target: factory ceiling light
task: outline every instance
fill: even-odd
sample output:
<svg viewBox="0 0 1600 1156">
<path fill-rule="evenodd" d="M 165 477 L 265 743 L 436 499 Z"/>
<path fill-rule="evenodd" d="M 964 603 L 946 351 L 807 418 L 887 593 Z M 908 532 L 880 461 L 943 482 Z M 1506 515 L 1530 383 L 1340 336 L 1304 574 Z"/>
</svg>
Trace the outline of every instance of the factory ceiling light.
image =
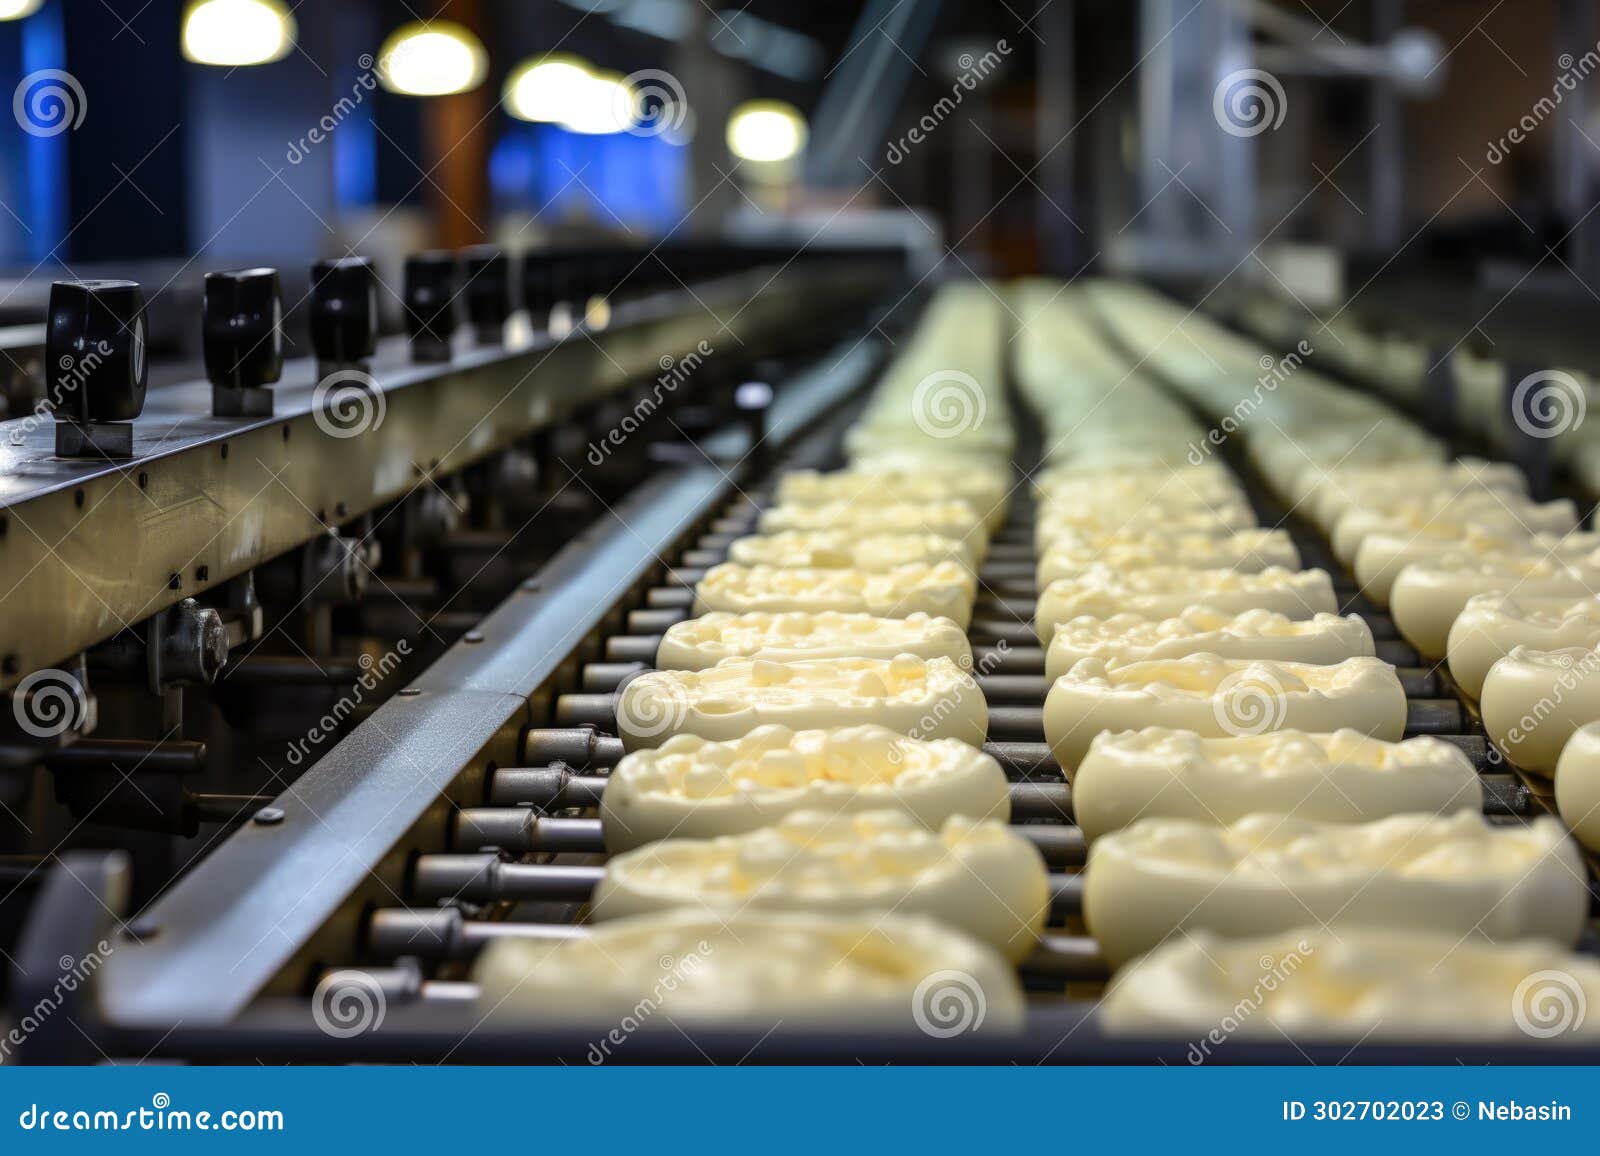
<svg viewBox="0 0 1600 1156">
<path fill-rule="evenodd" d="M 198 63 L 228 67 L 266 64 L 286 56 L 295 43 L 296 21 L 282 0 L 199 0 L 187 8 L 182 31 L 182 48 L 185 58 Z M 6 5 L 8 0 L 0 0 L 0 6 Z M 27 15 L 26 10 L 15 15 Z"/>
<path fill-rule="evenodd" d="M 513 71 L 504 88 L 503 99 L 508 111 L 518 119 L 557 124 L 573 132 L 596 135 L 624 132 L 635 125 L 639 112 L 637 96 L 620 73 L 596 70 L 580 57 L 564 55 L 549 55 L 526 62 Z"/>
<path fill-rule="evenodd" d="M 0 21 L 21 19 L 34 13 L 42 6 L 43 0 L 0 0 Z"/>
<path fill-rule="evenodd" d="M 550 55 L 526 62 L 516 68 L 508 78 L 503 91 L 504 104 L 511 115 L 526 121 L 560 123 L 575 103 L 585 98 L 591 78 L 589 64 L 580 57 L 564 55 Z"/>
<path fill-rule="evenodd" d="M 469 91 L 483 82 L 488 66 L 487 54 L 478 38 L 464 26 L 449 21 L 435 20 L 408 24 L 396 30 L 384 43 L 379 54 L 379 80 L 387 90 L 408 95 L 437 96 Z"/>
<path fill-rule="evenodd" d="M 728 121 L 726 136 L 728 147 L 735 156 L 747 161 L 768 163 L 787 161 L 797 156 L 806 145 L 807 127 L 804 116 L 793 106 L 781 101 L 759 100 L 745 102 L 735 108 Z"/>
<path fill-rule="evenodd" d="M 635 95 L 620 72 L 596 71 L 590 73 L 583 89 L 560 123 L 573 132 L 598 135 L 622 132 L 633 126 L 637 107 Z"/>
</svg>

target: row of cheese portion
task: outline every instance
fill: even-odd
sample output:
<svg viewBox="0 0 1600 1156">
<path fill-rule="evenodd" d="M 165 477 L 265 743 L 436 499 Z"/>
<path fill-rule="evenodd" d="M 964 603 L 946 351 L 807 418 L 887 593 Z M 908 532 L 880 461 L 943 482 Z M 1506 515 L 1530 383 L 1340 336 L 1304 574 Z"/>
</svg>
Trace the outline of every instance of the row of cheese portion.
<svg viewBox="0 0 1600 1156">
<path fill-rule="evenodd" d="M 1051 574 L 1038 603 L 1038 632 L 1054 658 L 1045 730 L 1073 781 L 1074 808 L 1091 846 L 1084 888 L 1084 918 L 1109 961 L 1122 969 L 1102 1011 L 1112 1030 L 1204 1032 L 1208 1015 L 1239 1008 L 1241 968 L 1219 965 L 1221 979 L 1199 983 L 1199 951 L 1243 961 L 1245 949 L 1293 938 L 1298 964 L 1331 941 L 1357 941 L 1373 965 L 1358 979 L 1359 999 L 1396 1017 L 1388 1030 L 1400 1036 L 1435 1030 L 1430 1016 L 1408 1016 L 1385 958 L 1438 939 L 1435 966 L 1466 940 L 1474 955 L 1528 955 L 1523 939 L 1548 941 L 1536 954 L 1565 962 L 1588 916 L 1583 864 L 1557 821 L 1501 828 L 1484 820 L 1478 777 L 1459 749 L 1432 739 L 1395 742 L 1405 726 L 1405 697 L 1360 620 L 1338 618 L 1329 578 L 1202 545 L 1186 571 L 1184 553 L 1131 548 Z M 1228 439 L 1239 436 L 1252 463 L 1353 561 L 1377 530 L 1397 535 L 1395 495 L 1422 495 L 1401 512 L 1419 526 L 1442 512 L 1478 514 L 1492 501 L 1560 532 L 1575 525 L 1571 510 L 1534 507 L 1517 489 L 1517 477 L 1485 463 L 1444 464 L 1423 434 L 1362 399 L 1336 392 L 1323 400 L 1309 369 L 1265 363 L 1246 343 L 1184 323 L 1181 313 L 1115 287 L 1104 287 L 1095 305 L 1142 362 L 1156 366 L 1214 426 L 1203 431 L 1186 414 L 1143 426 L 1144 389 L 1121 399 L 1128 382 L 1088 381 L 1078 407 L 1124 429 L 1113 473 L 1074 476 L 1065 508 L 1042 486 L 1038 538 L 1045 552 L 1075 516 L 1127 529 L 1162 524 L 1203 540 L 1226 541 L 1255 527 L 1248 505 L 1216 457 Z M 1373 1023 L 1307 979 L 1293 1021 L 1279 1005 L 1262 1012 L 1262 1031 L 1360 1037 Z M 1517 1030 L 1505 1001 L 1459 1011 L 1455 1033 L 1508 1036 Z M 1357 567 L 1400 569 L 1397 600 L 1415 559 L 1384 539 Z M 1075 457 L 1070 427 L 1056 452 Z M 1450 486 L 1475 495 L 1452 505 Z"/>
<path fill-rule="evenodd" d="M 755 528 L 696 584 L 693 617 L 665 631 L 653 670 L 630 681 L 617 696 L 617 726 L 629 752 L 608 778 L 600 811 L 610 859 L 589 911 L 596 932 L 582 945 L 494 947 L 477 969 L 485 998 L 508 998 L 521 1007 L 574 1007 L 567 989 L 602 985 L 624 1009 L 654 992 L 675 1023 L 940 1024 L 952 998 L 977 1009 L 966 1030 L 1012 1030 L 1022 1022 L 1022 995 L 1009 965 L 1034 950 L 1050 902 L 1046 868 L 1036 848 L 1009 829 L 1009 789 L 999 765 L 981 750 L 989 721 L 966 634 L 988 537 L 1007 517 L 1014 438 L 1001 386 L 1004 342 L 1000 306 L 981 285 L 943 291 L 845 439 L 850 465 L 834 472 L 795 471 L 782 475 Z M 668 975 L 656 960 L 677 961 Z"/>
<path fill-rule="evenodd" d="M 1394 329 L 1374 330 L 1367 321 L 1347 313 L 1311 323 L 1327 336 L 1317 342 L 1319 355 L 1342 371 L 1412 410 L 1427 406 L 1427 382 L 1436 374 L 1447 374 L 1452 384 L 1454 415 L 1457 425 L 1500 453 L 1512 449 L 1515 440 L 1508 419 L 1513 399 L 1525 403 L 1525 425 L 1546 442 L 1556 463 L 1568 469 L 1590 495 L 1600 495 L 1600 436 L 1593 423 L 1584 420 L 1597 391 L 1593 375 L 1564 365 L 1530 372 L 1523 366 L 1515 372 L 1489 350 L 1474 349 L 1469 341 L 1449 349 L 1431 348 L 1426 339 Z M 1259 299 L 1247 304 L 1243 319 L 1253 332 L 1288 346 L 1308 328 L 1305 312 L 1288 303 Z"/>
<path fill-rule="evenodd" d="M 1580 528 L 1584 516 L 1569 499 L 1539 504 L 1528 498 L 1525 478 L 1513 466 L 1476 459 L 1445 460 L 1443 448 L 1380 403 L 1339 389 L 1307 369 L 1280 382 L 1240 433 L 1251 456 L 1283 498 L 1327 532 L 1339 557 L 1351 565 L 1365 593 L 1376 605 L 1389 607 L 1404 636 L 1429 660 L 1446 659 L 1458 686 L 1480 702 L 1485 727 L 1500 749 L 1525 770 L 1556 777 L 1558 805 L 1570 828 L 1590 847 L 1600 849 L 1600 765 L 1589 754 L 1593 744 L 1572 742 L 1584 727 L 1600 721 L 1600 534 Z M 1109 323 L 1131 333 L 1153 314 L 1170 318 L 1170 309 L 1125 288 L 1106 288 L 1099 295 Z M 1192 345 L 1246 345 L 1204 322 L 1184 321 Z M 1207 399 L 1221 385 L 1189 377 L 1195 396 Z"/>
<path fill-rule="evenodd" d="M 1397 741 L 1405 727 L 1406 699 L 1392 668 L 1376 659 L 1370 631 L 1359 617 L 1341 617 L 1330 577 L 1322 570 L 1300 570 L 1300 555 L 1285 531 L 1261 528 L 1246 496 L 1188 409 L 1118 356 L 1089 325 L 1083 296 L 1069 292 L 1037 306 L 1034 324 L 1019 337 L 1019 375 L 1024 393 L 1041 409 L 1050 465 L 1035 478 L 1038 507 L 1034 534 L 1041 559 L 1035 623 L 1052 683 L 1044 716 L 1046 736 L 1070 780 L 1096 734 L 1152 725 L 1214 738 L 1284 729 L 1330 731 L 1345 727 Z"/>
</svg>

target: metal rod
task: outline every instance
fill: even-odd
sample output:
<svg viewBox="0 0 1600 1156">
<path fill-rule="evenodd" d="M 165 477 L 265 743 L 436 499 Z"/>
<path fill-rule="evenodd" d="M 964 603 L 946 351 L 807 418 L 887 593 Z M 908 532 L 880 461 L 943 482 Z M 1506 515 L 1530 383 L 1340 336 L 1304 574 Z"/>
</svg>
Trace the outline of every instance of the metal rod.
<svg viewBox="0 0 1600 1156">
<path fill-rule="evenodd" d="M 497 939 L 529 939 L 556 943 L 589 935 L 592 929 L 585 925 L 482 920 L 468 919 L 458 907 L 431 909 L 379 909 L 372 914 L 367 927 L 367 947 L 372 956 L 381 961 L 412 957 L 427 961 L 469 959 Z M 1097 981 L 1106 979 L 1109 972 L 1095 942 L 1087 937 L 1062 934 L 1045 934 L 1034 953 L 1019 966 L 1024 975 L 1065 980 Z"/>
</svg>

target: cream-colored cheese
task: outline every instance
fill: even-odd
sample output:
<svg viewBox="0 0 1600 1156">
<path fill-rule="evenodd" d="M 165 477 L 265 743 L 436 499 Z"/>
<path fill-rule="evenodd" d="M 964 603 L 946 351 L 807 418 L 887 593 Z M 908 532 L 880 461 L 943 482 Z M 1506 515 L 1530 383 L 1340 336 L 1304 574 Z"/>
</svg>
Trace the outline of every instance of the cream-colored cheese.
<svg viewBox="0 0 1600 1156">
<path fill-rule="evenodd" d="M 873 724 L 832 729 L 795 731 L 775 724 L 759 727 L 736 740 L 714 742 L 688 735 L 673 736 L 657 748 L 626 754 L 608 778 L 600 810 L 606 846 L 612 854 L 671 837 L 706 838 L 756 830 L 797 811 L 818 810 L 833 814 L 894 809 L 909 814 L 929 829 L 938 829 L 953 815 L 1005 821 L 1010 817 L 1008 783 L 998 763 L 978 748 L 955 739 L 913 739 Z"/>
<path fill-rule="evenodd" d="M 1243 1039 L 1377 1041 L 1496 1040 L 1531 1046 L 1600 1040 L 1600 961 L 1542 941 L 1491 943 L 1458 934 L 1373 928 L 1319 928 L 1310 925 L 1264 938 L 1237 940 L 1202 932 L 1172 939 L 1119 973 L 1096 1013 L 1104 1030 L 1113 1035 L 1194 1038 L 1205 1048 L 1212 1032 Z"/>
<path fill-rule="evenodd" d="M 1248 530 L 1221 537 L 1199 534 L 1170 535 L 1159 533 L 1142 534 L 1126 533 L 1100 538 L 1076 538 L 1070 535 L 1057 536 L 1043 554 L 1036 574 L 1040 588 L 1063 578 L 1075 577 L 1098 563 L 1118 571 L 1156 566 L 1179 566 L 1191 569 L 1232 569 L 1251 573 L 1274 567 L 1299 569 L 1301 558 L 1287 533 L 1279 530 Z"/>
<path fill-rule="evenodd" d="M 970 621 L 977 582 L 972 570 L 958 563 L 944 562 L 931 565 L 911 564 L 879 572 L 851 569 L 818 569 L 720 564 L 707 571 L 695 588 L 694 613 L 818 613 L 828 611 L 865 614 L 881 617 L 903 617 L 918 613 L 949 618 L 965 629 Z"/>
<path fill-rule="evenodd" d="M 975 569 L 979 559 L 972 543 L 935 534 L 855 534 L 843 531 L 790 531 L 768 535 L 753 535 L 735 540 L 729 547 L 728 560 L 738 565 L 784 568 L 847 569 L 881 572 L 910 564 L 933 564 L 951 560 Z"/>
<path fill-rule="evenodd" d="M 1033 952 L 1051 904 L 1047 869 L 1038 849 L 1003 822 L 954 816 L 932 831 L 900 811 L 837 813 L 814 810 L 792 813 L 775 825 L 751 832 L 708 839 L 671 838 L 611 859 L 593 899 L 592 918 L 603 920 L 681 907 L 699 907 L 724 911 L 754 908 L 845 914 L 881 910 L 931 917 L 990 945 L 1016 963 Z"/>
<path fill-rule="evenodd" d="M 1119 611 L 1157 619 L 1173 618 L 1195 605 L 1237 614 L 1254 608 L 1274 611 L 1296 620 L 1310 618 L 1319 613 L 1337 613 L 1338 606 L 1329 575 L 1320 569 L 1294 571 L 1273 567 L 1253 574 L 1230 570 L 1193 570 L 1175 565 L 1120 572 L 1104 567 L 1090 569 L 1073 578 L 1056 581 L 1043 589 L 1037 602 L 1035 626 L 1042 643 L 1048 647 L 1058 625 L 1084 614 L 1098 615 L 1095 608 L 1109 600 Z"/>
<path fill-rule="evenodd" d="M 914 504 L 837 502 L 814 505 L 775 505 L 762 512 L 758 523 L 760 534 L 773 534 L 788 531 L 840 531 L 857 535 L 895 533 L 935 534 L 971 542 L 980 552 L 987 539 L 984 518 L 969 504 L 959 499 Z"/>
<path fill-rule="evenodd" d="M 980 513 L 992 531 L 1004 521 L 1011 488 L 1009 478 L 987 472 L 875 471 L 849 470 L 830 472 L 799 470 L 781 474 L 775 493 L 777 504 L 820 505 L 832 503 L 900 504 L 909 505 L 953 499 L 964 500 Z"/>
<path fill-rule="evenodd" d="M 1376 653 L 1370 629 L 1361 617 L 1320 613 L 1309 619 L 1294 620 L 1273 611 L 1255 609 L 1235 614 L 1196 605 L 1169 619 L 1155 620 L 1131 613 L 1105 618 L 1083 616 L 1058 625 L 1046 654 L 1046 675 L 1053 681 L 1083 658 L 1097 658 L 1117 664 L 1211 654 L 1230 659 L 1263 659 L 1324 665 Z"/>
<path fill-rule="evenodd" d="M 1563 747 L 1557 762 L 1554 777 L 1555 799 L 1561 818 L 1581 843 L 1592 852 L 1600 852 L 1600 722 L 1586 724 L 1575 731 Z"/>
<path fill-rule="evenodd" d="M 1035 521 L 1035 541 L 1042 553 L 1062 536 L 1105 536 L 1123 533 L 1203 534 L 1215 537 L 1228 537 L 1240 531 L 1258 527 L 1256 517 L 1248 507 L 1240 503 L 1221 503 L 1210 506 L 1181 506 L 1152 501 L 1099 506 L 1048 504 L 1041 507 Z"/>
<path fill-rule="evenodd" d="M 1519 645 L 1493 664 L 1485 678 L 1481 698 L 1481 712 L 1485 729 L 1500 749 L 1519 767 L 1548 777 L 1554 773 L 1562 747 L 1580 726 L 1600 720 L 1600 654 L 1593 648 L 1580 647 L 1540 650 Z"/>
<path fill-rule="evenodd" d="M 698 1026 L 735 1026 L 746 1029 L 814 1027 L 859 1031 L 912 1030 L 931 1025 L 948 1032 L 1000 1034 L 1021 1030 L 1025 1003 L 1014 971 L 994 949 L 930 919 L 879 912 L 845 916 L 749 909 L 733 914 L 686 909 L 613 920 L 566 940 L 498 939 L 485 950 L 474 967 L 482 1018 L 517 1024 L 592 1024 L 598 1041 L 618 1025 L 676 1034 Z"/>
<path fill-rule="evenodd" d="M 1381 532 L 1405 536 L 1428 530 L 1442 533 L 1445 526 L 1475 527 L 1482 532 L 1507 537 L 1544 533 L 1563 536 L 1578 528 L 1579 516 L 1575 504 L 1565 499 L 1539 504 L 1511 499 L 1500 493 L 1470 491 L 1451 498 L 1428 497 L 1399 500 L 1382 508 L 1352 509 L 1339 517 L 1328 538 L 1336 557 L 1347 565 L 1353 561 L 1364 538 L 1373 533 Z"/>
<path fill-rule="evenodd" d="M 1256 529 L 1256 515 L 1234 506 L 1224 509 L 1174 509 L 1153 504 L 1122 509 L 1053 509 L 1048 517 L 1038 517 L 1034 523 L 1034 540 L 1042 553 L 1063 536 L 1101 538 L 1122 533 L 1190 535 L 1200 533 L 1218 538 L 1229 538 L 1239 531 Z"/>
<path fill-rule="evenodd" d="M 1481 697 L 1484 681 L 1493 664 L 1520 644 L 1534 650 L 1600 647 L 1600 599 L 1590 595 L 1578 597 L 1539 597 L 1520 594 L 1492 593 L 1472 596 L 1454 621 L 1448 633 L 1446 648 L 1451 676 L 1464 691 L 1473 698 Z"/>
<path fill-rule="evenodd" d="M 1379 508 L 1399 498 L 1410 499 L 1419 494 L 1435 494 L 1447 497 L 1474 490 L 1498 491 L 1515 499 L 1524 499 L 1527 491 L 1526 478 L 1516 466 L 1479 458 L 1465 458 L 1449 463 L 1421 462 L 1369 465 L 1325 471 L 1310 467 L 1295 484 L 1307 495 L 1298 508 L 1310 520 L 1327 530 L 1348 510 L 1359 508 Z"/>
<path fill-rule="evenodd" d="M 898 619 L 829 611 L 817 613 L 710 613 L 672 625 L 663 636 L 654 665 L 661 670 L 703 670 L 729 657 L 759 658 L 779 662 L 851 657 L 889 659 L 905 653 L 926 659 L 943 657 L 970 671 L 973 659 L 966 633 L 952 619 L 916 613 Z"/>
<path fill-rule="evenodd" d="M 1085 871 L 1084 919 L 1108 961 L 1116 967 L 1176 934 L 1209 931 L 1229 939 L 1263 936 L 1305 925 L 1433 930 L 1500 941 L 1539 938 L 1575 945 L 1587 917 L 1588 899 L 1582 859 L 1560 823 L 1548 815 L 1525 826 L 1491 825 L 1481 814 L 1459 813 L 1447 816 L 1406 814 L 1360 824 L 1324 823 L 1277 814 L 1254 814 L 1226 827 L 1180 819 L 1148 818 L 1094 841 Z"/>
<path fill-rule="evenodd" d="M 1121 508 L 1152 502 L 1174 508 L 1188 508 L 1246 504 L 1243 492 L 1233 479 L 1220 471 L 1210 472 L 1192 471 L 1167 473 L 1163 476 L 1116 473 L 1099 475 L 1063 474 L 1048 469 L 1034 480 L 1041 505 L 1059 504 L 1064 506 L 1093 507 L 1105 505 Z"/>
<path fill-rule="evenodd" d="M 760 659 L 730 658 L 702 671 L 650 671 L 629 681 L 617 696 L 618 731 L 629 751 L 659 744 L 674 734 L 690 734 L 713 740 L 735 739 L 764 724 L 779 724 L 797 729 L 821 729 L 876 723 L 903 734 L 925 739 L 954 738 L 981 746 L 987 732 L 987 704 L 974 678 L 948 659 L 902 655 L 892 659 L 838 658 L 778 663 Z"/>
<path fill-rule="evenodd" d="M 966 475 L 981 475 L 1009 489 L 1014 484 L 1011 457 L 978 448 L 963 448 L 946 442 L 914 445 L 870 446 L 849 454 L 849 469 L 853 472 L 867 473 L 928 474 L 943 477 L 958 477 Z"/>
<path fill-rule="evenodd" d="M 1499 592 L 1519 596 L 1575 598 L 1600 593 L 1600 562 L 1578 565 L 1534 553 L 1508 553 L 1482 556 L 1448 555 L 1432 562 L 1409 565 L 1396 578 L 1390 598 L 1392 616 L 1402 636 L 1425 657 L 1434 661 L 1445 657 L 1449 632 L 1456 618 L 1475 595 Z"/>
<path fill-rule="evenodd" d="M 1237 487 L 1236 476 L 1225 467 L 1213 462 L 1193 464 L 1181 453 L 1174 454 L 1170 463 L 1163 451 L 1142 451 L 1120 448 L 1108 459 L 1087 453 L 1093 446 L 1084 446 L 1081 453 L 1063 454 L 1045 469 L 1033 475 L 1035 486 L 1042 493 L 1059 486 L 1082 482 L 1095 482 L 1108 477 L 1128 479 L 1134 483 L 1150 487 L 1162 487 L 1175 477 L 1190 479 L 1186 485 L 1192 488 L 1222 489 L 1230 485 Z"/>
<path fill-rule="evenodd" d="M 1193 731 L 1205 737 L 1248 735 L 1288 729 L 1325 732 L 1346 728 L 1393 742 L 1403 737 L 1407 712 L 1406 697 L 1393 668 L 1375 657 L 1359 657 L 1324 666 L 1287 662 L 1224 659 L 1210 654 L 1184 658 L 1116 665 L 1092 658 L 1083 659 L 1055 681 L 1046 699 L 1043 719 L 1046 738 L 1070 781 L 1096 734 L 1156 726 Z"/>
<path fill-rule="evenodd" d="M 1434 564 L 1447 557 L 1486 559 L 1505 554 L 1522 553 L 1568 562 L 1581 562 L 1600 548 L 1600 533 L 1574 532 L 1564 536 L 1488 534 L 1469 526 L 1460 534 L 1447 537 L 1428 534 L 1401 534 L 1375 533 L 1364 538 L 1355 555 L 1353 569 L 1364 593 L 1377 607 L 1386 608 L 1389 604 L 1394 582 L 1403 568 L 1412 564 Z"/>
<path fill-rule="evenodd" d="M 1191 731 L 1149 727 L 1136 731 L 1102 732 L 1094 740 L 1077 769 L 1072 786 L 1074 815 L 1089 841 L 1145 818 L 1177 818 L 1226 826 L 1254 813 L 1278 813 L 1327 822 L 1365 822 L 1401 813 L 1481 812 L 1483 788 L 1471 761 L 1454 745 L 1432 738 L 1416 738 L 1397 743 L 1377 740 L 1349 728 L 1320 734 L 1294 730 L 1206 739 Z"/>
</svg>

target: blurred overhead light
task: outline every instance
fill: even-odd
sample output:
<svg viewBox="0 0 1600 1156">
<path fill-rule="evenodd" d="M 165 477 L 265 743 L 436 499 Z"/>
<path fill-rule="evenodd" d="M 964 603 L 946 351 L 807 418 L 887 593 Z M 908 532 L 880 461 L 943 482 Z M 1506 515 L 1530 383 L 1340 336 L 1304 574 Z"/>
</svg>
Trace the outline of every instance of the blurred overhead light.
<svg viewBox="0 0 1600 1156">
<path fill-rule="evenodd" d="M 633 126 L 637 102 L 633 92 L 619 72 L 592 72 L 559 123 L 571 131 L 584 134 L 598 135 L 624 132 Z"/>
<path fill-rule="evenodd" d="M 806 143 L 807 129 L 805 118 L 796 108 L 784 102 L 761 100 L 746 102 L 735 108 L 728 121 L 726 137 L 729 150 L 740 159 L 755 162 L 779 162 L 792 159 L 802 151 Z"/>
<path fill-rule="evenodd" d="M 198 63 L 228 67 L 266 64 L 286 56 L 295 43 L 296 25 L 294 17 L 280 0 L 199 0 L 189 6 L 185 16 L 182 35 L 182 47 L 185 58 Z"/>
<path fill-rule="evenodd" d="M 21 19 L 34 13 L 42 6 L 43 0 L 0 0 L 0 21 Z"/>
<path fill-rule="evenodd" d="M 513 116 L 526 121 L 560 123 L 575 103 L 585 98 L 591 77 L 588 64 L 579 57 L 550 55 L 526 62 L 514 69 L 504 85 L 503 97 L 507 109 Z"/>
<path fill-rule="evenodd" d="M 379 80 L 387 90 L 407 95 L 436 96 L 469 91 L 483 82 L 488 66 L 487 54 L 478 38 L 464 26 L 449 21 L 435 20 L 404 25 L 389 36 L 380 50 L 378 64 Z"/>
<path fill-rule="evenodd" d="M 503 99 L 509 113 L 522 120 L 558 124 L 576 133 L 599 135 L 623 132 L 635 126 L 639 99 L 620 73 L 596 70 L 579 56 L 551 55 L 524 63 L 513 71 L 504 86 Z"/>
</svg>

